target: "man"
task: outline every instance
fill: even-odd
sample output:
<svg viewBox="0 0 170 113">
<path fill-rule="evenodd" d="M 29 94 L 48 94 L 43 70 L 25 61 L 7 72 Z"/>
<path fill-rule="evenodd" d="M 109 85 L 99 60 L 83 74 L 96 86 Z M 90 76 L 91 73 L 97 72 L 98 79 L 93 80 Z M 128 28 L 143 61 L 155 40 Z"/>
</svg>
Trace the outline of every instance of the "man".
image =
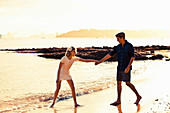
<svg viewBox="0 0 170 113">
<path fill-rule="evenodd" d="M 121 104 L 121 97 L 122 85 L 122 81 L 126 83 L 127 87 L 128 85 L 132 91 L 136 94 L 137 98 L 135 103 L 134 104 L 138 105 L 138 104 L 142 97 L 139 94 L 135 87 L 130 81 L 131 77 L 132 63 L 133 62 L 135 58 L 133 45 L 126 40 L 125 39 L 125 33 L 121 32 L 115 35 L 117 39 L 117 40 L 120 44 L 115 47 L 114 47 L 113 51 L 108 54 L 103 58 L 99 61 L 94 64 L 97 65 L 110 58 L 110 57 L 115 55 L 116 53 L 117 55 L 118 62 L 117 71 L 117 95 L 118 93 L 117 101 L 114 101 L 116 102 L 110 104 L 110 105 L 119 106 L 117 105 Z"/>
</svg>

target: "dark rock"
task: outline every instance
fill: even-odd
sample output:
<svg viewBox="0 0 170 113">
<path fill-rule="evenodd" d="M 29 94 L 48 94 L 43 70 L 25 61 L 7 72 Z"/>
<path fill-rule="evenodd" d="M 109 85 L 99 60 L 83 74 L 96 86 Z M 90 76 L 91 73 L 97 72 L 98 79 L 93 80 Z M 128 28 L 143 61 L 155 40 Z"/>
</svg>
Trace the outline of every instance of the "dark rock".
<svg viewBox="0 0 170 113">
<path fill-rule="evenodd" d="M 37 55 L 40 57 L 56 59 L 61 59 L 64 55 L 67 48 L 58 48 L 55 47 L 51 48 L 34 48 L 30 49 L 26 48 L 20 49 L 0 49 L 0 51 L 14 51 L 20 53 L 42 53 L 41 55 Z M 160 54 L 159 55 L 155 55 L 154 52 L 156 50 L 170 50 L 170 46 L 164 46 L 154 45 L 152 46 L 140 46 L 134 47 L 135 49 L 135 56 L 136 56 L 135 60 L 151 60 L 160 59 L 164 58 L 164 56 Z M 109 47 L 105 46 L 101 47 L 96 47 L 92 46 L 92 47 L 81 48 L 77 48 L 77 52 L 76 56 L 86 59 L 94 59 L 99 60 L 101 59 L 111 51 L 115 48 L 113 47 Z M 117 61 L 117 55 L 115 55 L 115 56 L 108 59 L 107 61 Z M 152 55 L 152 56 L 148 58 L 147 55 Z M 170 59 L 167 58 L 166 61 L 169 61 Z"/>
<path fill-rule="evenodd" d="M 166 58 L 165 61 L 170 61 L 170 58 Z"/>
<path fill-rule="evenodd" d="M 158 99 L 154 100 L 157 101 L 158 101 Z"/>
<path fill-rule="evenodd" d="M 159 54 L 158 55 L 154 55 L 151 57 L 148 58 L 152 60 L 158 59 L 160 59 L 164 58 L 164 56 Z"/>
</svg>

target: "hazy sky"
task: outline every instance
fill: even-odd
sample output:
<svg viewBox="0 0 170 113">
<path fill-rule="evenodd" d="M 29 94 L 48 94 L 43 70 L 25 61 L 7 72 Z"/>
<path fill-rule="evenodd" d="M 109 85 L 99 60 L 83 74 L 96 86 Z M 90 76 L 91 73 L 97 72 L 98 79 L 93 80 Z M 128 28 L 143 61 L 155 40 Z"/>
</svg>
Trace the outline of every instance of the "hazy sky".
<svg viewBox="0 0 170 113">
<path fill-rule="evenodd" d="M 169 10 L 170 12 L 169 1 L 167 0 L 0 0 L 0 33 L 15 32 L 21 32 L 36 33 L 41 32 L 50 33 L 57 32 L 61 33 L 73 30 L 84 29 L 91 29 L 89 28 L 98 29 L 138 29 L 136 30 L 145 29 L 161 29 L 170 30 L 170 26 L 169 25 L 170 21 Z"/>
</svg>

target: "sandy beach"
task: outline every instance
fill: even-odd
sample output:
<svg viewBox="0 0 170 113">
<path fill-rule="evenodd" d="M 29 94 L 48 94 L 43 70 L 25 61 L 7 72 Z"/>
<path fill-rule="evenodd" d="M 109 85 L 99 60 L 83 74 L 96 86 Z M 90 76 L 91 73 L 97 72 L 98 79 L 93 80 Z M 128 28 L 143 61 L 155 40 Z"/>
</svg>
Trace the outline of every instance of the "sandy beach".
<svg viewBox="0 0 170 113">
<path fill-rule="evenodd" d="M 138 106 L 133 104 L 136 100 L 135 94 L 123 83 L 122 96 L 122 104 L 116 107 L 109 105 L 113 102 L 117 99 L 117 95 L 115 81 L 115 77 L 117 62 L 105 62 L 101 64 L 96 66 L 92 63 L 85 64 L 80 62 L 76 62 L 72 70 L 73 75 L 76 89 L 76 93 L 82 96 L 77 96 L 77 100 L 80 105 L 83 105 L 83 107 L 79 107 L 75 109 L 73 103 L 73 99 L 69 96 L 71 91 L 65 81 L 62 85 L 63 86 L 59 96 L 60 101 L 55 104 L 54 108 L 49 108 L 52 102 L 53 96 L 55 89 L 55 70 L 59 61 L 41 58 L 36 56 L 37 55 L 26 54 L 8 53 L 2 52 L 0 56 L 4 60 L 1 65 L 2 71 L 1 70 L 2 75 L 6 75 L 1 77 L 1 92 L 0 113 L 54 113 L 115 113 L 119 112 L 128 113 L 134 113 L 138 112 L 145 113 L 170 113 L 170 102 L 169 95 L 170 97 L 169 84 L 169 69 L 170 65 L 169 61 L 166 61 L 166 58 L 161 60 L 156 60 L 134 61 L 133 64 L 132 77 L 132 81 L 143 98 Z M 12 75 L 8 72 L 13 72 L 16 71 Z M 168 57 L 169 53 L 165 52 Z M 26 70 L 30 68 L 30 71 Z M 16 64 L 16 60 L 17 61 L 17 67 Z M 29 84 L 33 82 L 33 84 Z M 23 86 L 27 86 L 26 88 Z"/>
<path fill-rule="evenodd" d="M 116 107 L 115 106 L 111 106 L 110 103 L 114 102 L 116 100 L 117 96 L 116 91 L 116 87 L 114 86 L 104 90 L 90 94 L 77 97 L 78 103 L 82 105 L 84 106 L 82 107 L 74 108 L 73 106 L 73 102 L 72 98 L 70 99 L 58 102 L 55 104 L 54 108 L 49 108 L 51 102 L 52 101 L 48 102 L 48 106 L 42 107 L 42 108 L 31 111 L 28 113 L 122 113 L 120 112 L 127 113 L 137 113 L 135 112 L 144 113 L 158 113 L 169 113 L 170 111 L 170 97 L 169 99 L 170 94 L 169 87 L 170 83 L 167 81 L 169 80 L 168 71 L 170 64 L 170 63 L 162 60 L 153 63 L 154 67 L 153 68 L 149 68 L 143 73 L 133 79 L 132 83 L 134 83 L 137 89 L 142 96 L 142 99 L 139 105 L 137 107 L 134 103 L 136 99 L 136 98 L 133 92 L 124 84 L 123 83 L 122 98 L 122 104 Z"/>
</svg>

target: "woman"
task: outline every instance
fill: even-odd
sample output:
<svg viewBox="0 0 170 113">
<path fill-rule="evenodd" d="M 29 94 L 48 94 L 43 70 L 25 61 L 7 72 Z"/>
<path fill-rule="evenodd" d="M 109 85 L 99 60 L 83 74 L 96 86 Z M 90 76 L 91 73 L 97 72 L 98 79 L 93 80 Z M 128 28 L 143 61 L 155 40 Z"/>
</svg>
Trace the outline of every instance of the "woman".
<svg viewBox="0 0 170 113">
<path fill-rule="evenodd" d="M 70 87 L 72 92 L 72 96 L 74 101 L 74 106 L 77 107 L 81 105 L 77 104 L 76 97 L 75 89 L 73 81 L 70 74 L 69 70 L 74 62 L 76 61 L 89 62 L 97 62 L 97 60 L 86 59 L 78 58 L 80 57 L 75 57 L 76 51 L 77 50 L 73 47 L 69 47 L 71 48 L 68 48 L 64 57 L 63 56 L 60 62 L 58 71 L 57 80 L 56 82 L 57 86 L 56 90 L 54 94 L 54 99 L 52 105 L 49 107 L 53 107 L 57 98 L 61 85 L 62 80 L 66 80 L 68 83 Z"/>
</svg>

